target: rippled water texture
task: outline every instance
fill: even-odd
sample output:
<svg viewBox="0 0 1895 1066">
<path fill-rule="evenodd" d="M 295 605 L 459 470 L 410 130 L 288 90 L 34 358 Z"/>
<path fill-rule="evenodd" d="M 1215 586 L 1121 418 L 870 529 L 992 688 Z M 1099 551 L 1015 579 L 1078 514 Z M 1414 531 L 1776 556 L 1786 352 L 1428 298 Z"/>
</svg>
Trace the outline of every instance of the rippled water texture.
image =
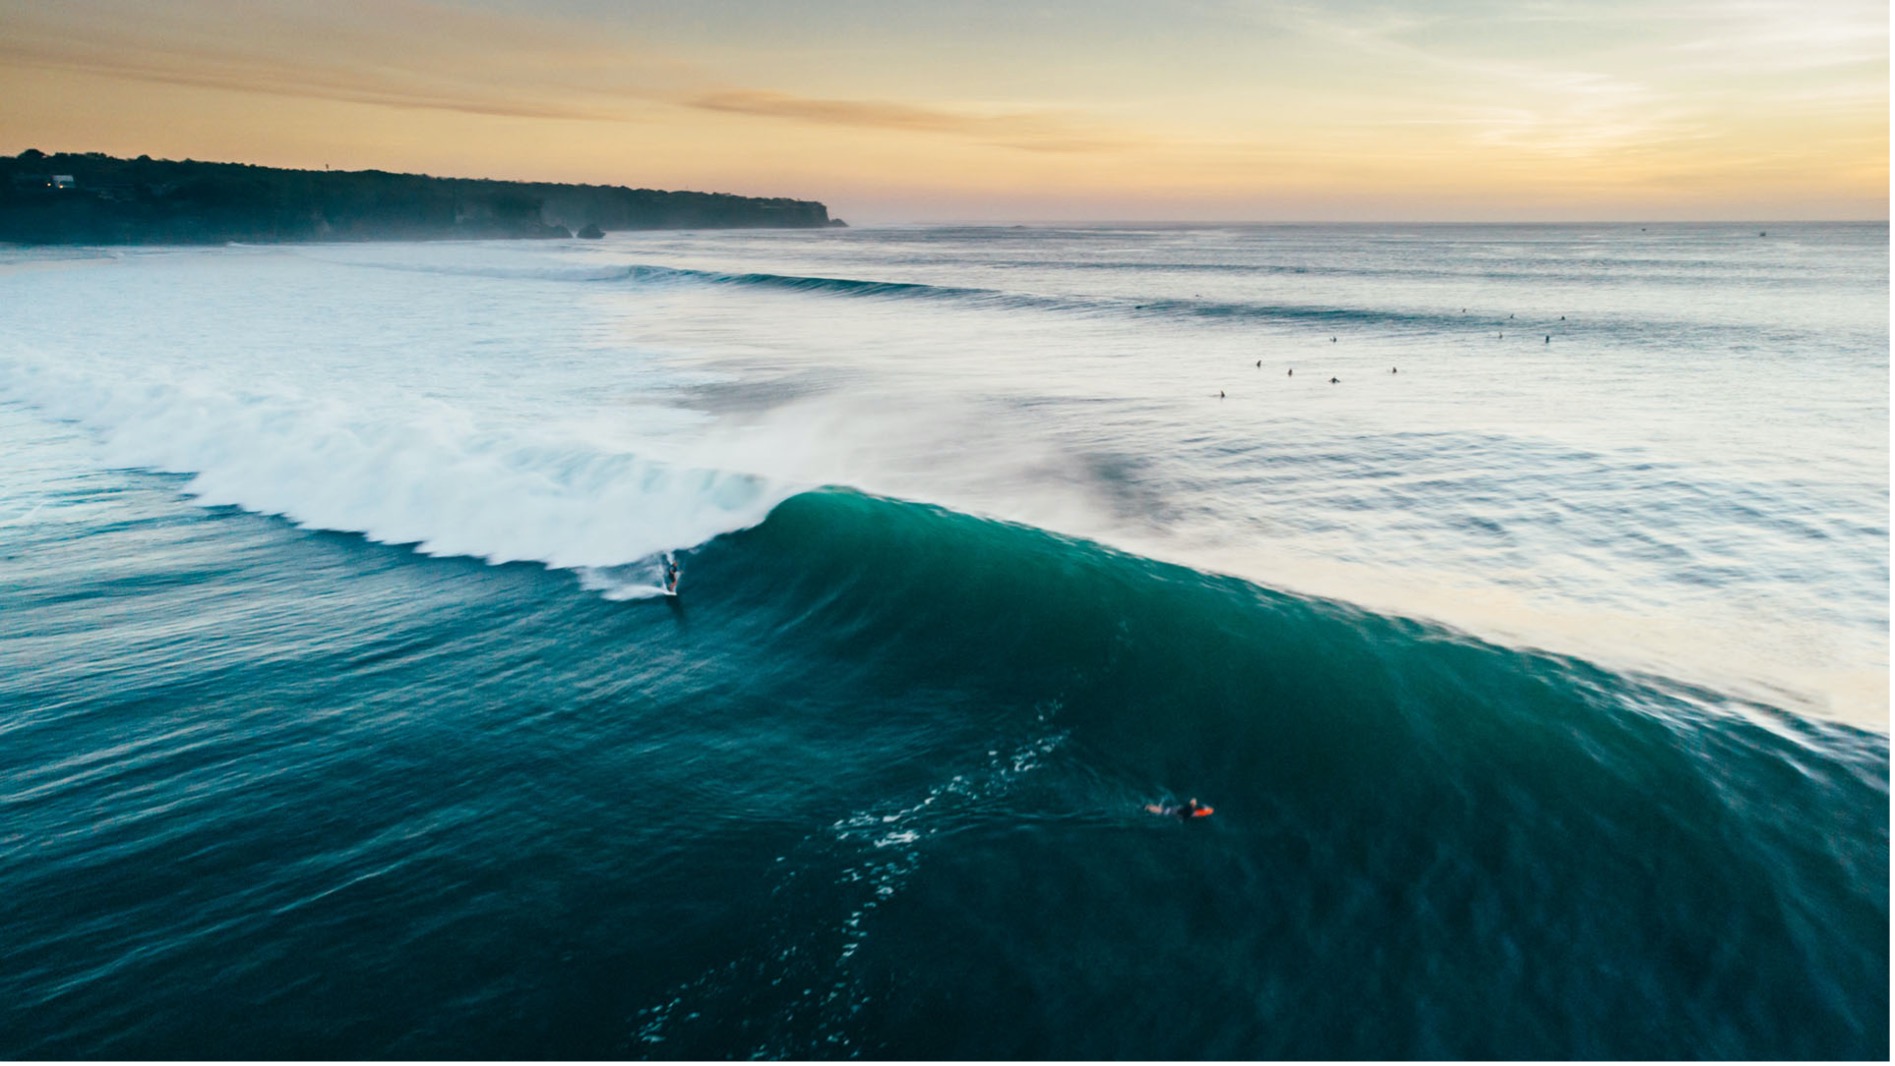
<svg viewBox="0 0 1895 1066">
<path fill-rule="evenodd" d="M 0 252 L 0 1053 L 11 1057 L 1886 1058 L 1888 1051 L 1888 253 L 1886 225 L 952 229 L 617 235 L 602 242 Z M 1186 825 L 1143 810 L 1192 795 L 1217 813 Z M 682 561 L 682 595 L 660 595 L 664 552 Z"/>
</svg>

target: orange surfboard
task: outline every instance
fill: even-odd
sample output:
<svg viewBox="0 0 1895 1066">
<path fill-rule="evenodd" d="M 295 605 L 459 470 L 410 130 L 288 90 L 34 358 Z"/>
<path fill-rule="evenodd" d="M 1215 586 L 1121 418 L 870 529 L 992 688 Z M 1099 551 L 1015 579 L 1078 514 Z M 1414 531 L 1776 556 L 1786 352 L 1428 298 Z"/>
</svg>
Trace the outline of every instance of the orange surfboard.
<svg viewBox="0 0 1895 1066">
<path fill-rule="evenodd" d="M 1213 813 L 1214 808 L 1202 805 L 1192 812 L 1192 817 L 1207 817 Z M 1152 804 L 1145 807 L 1148 812 L 1163 815 L 1175 815 L 1175 811 L 1168 812 L 1165 808 L 1159 805 Z"/>
</svg>

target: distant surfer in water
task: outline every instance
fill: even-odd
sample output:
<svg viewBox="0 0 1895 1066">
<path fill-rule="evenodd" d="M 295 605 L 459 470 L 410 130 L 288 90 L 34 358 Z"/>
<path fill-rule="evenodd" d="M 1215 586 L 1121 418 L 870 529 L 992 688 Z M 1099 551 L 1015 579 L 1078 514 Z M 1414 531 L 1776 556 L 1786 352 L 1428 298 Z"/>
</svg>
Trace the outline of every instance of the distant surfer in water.
<svg viewBox="0 0 1895 1066">
<path fill-rule="evenodd" d="M 665 561 L 665 591 L 669 594 L 676 594 L 680 571 L 674 557 L 667 554 Z"/>
<path fill-rule="evenodd" d="M 1202 804 L 1194 797 L 1182 804 L 1169 805 L 1153 804 L 1147 805 L 1145 809 L 1151 813 L 1187 820 L 1197 817 L 1205 817 L 1213 814 L 1213 808 Z"/>
</svg>

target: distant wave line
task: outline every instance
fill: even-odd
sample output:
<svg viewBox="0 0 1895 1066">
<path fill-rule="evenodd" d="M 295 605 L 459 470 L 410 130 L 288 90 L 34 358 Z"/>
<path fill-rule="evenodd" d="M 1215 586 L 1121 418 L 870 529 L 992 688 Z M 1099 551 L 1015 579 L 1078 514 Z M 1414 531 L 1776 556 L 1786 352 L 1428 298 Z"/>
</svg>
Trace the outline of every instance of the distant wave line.
<svg viewBox="0 0 1895 1066">
<path fill-rule="evenodd" d="M 747 272 L 735 273 L 636 264 L 626 269 L 623 278 L 639 282 L 662 283 L 675 281 L 859 297 L 964 301 L 1031 310 L 1193 317 L 1215 319 L 1255 319 L 1324 322 L 1366 322 L 1417 325 L 1466 324 L 1469 316 L 1209 300 L 1197 298 L 1158 298 L 1140 302 L 1120 297 L 1050 296 L 994 289 L 904 282 Z"/>
</svg>

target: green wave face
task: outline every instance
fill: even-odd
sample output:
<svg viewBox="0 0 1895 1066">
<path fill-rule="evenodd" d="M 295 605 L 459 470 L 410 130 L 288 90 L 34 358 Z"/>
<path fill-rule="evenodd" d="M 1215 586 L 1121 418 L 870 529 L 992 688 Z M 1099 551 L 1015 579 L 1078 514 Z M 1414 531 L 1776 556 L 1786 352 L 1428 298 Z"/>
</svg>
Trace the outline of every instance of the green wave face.
<svg viewBox="0 0 1895 1066">
<path fill-rule="evenodd" d="M 762 525 L 701 552 L 683 624 L 750 647 L 775 691 L 772 718 L 823 705 L 852 708 L 823 729 L 830 769 L 809 787 L 867 802 L 821 846 L 833 864 L 900 857 L 886 886 L 896 898 L 850 955 L 851 988 L 894 984 L 938 1011 L 856 1010 L 847 1029 L 867 1048 L 891 1055 L 1249 1057 L 1663 1057 L 1704 1052 L 1829 1057 L 1870 1048 L 1886 1030 L 1887 755 L 1882 737 L 1604 672 L 1571 659 L 1500 649 L 1449 632 L 1185 570 L 1031 530 L 842 490 L 790 499 Z M 671 1024 L 669 1050 L 723 1054 L 719 1025 L 755 1024 L 756 1008 L 707 996 L 695 1022 Z M 1216 816 L 1184 825 L 1144 813 L 1143 804 L 1190 795 L 1215 806 Z M 1107 1013 L 1154 1037 L 1135 1051 L 1090 1036 Z M 777 1029 L 778 1051 L 815 1053 L 822 1027 Z M 848 903 L 847 892 L 792 897 L 813 915 Z"/>
</svg>

